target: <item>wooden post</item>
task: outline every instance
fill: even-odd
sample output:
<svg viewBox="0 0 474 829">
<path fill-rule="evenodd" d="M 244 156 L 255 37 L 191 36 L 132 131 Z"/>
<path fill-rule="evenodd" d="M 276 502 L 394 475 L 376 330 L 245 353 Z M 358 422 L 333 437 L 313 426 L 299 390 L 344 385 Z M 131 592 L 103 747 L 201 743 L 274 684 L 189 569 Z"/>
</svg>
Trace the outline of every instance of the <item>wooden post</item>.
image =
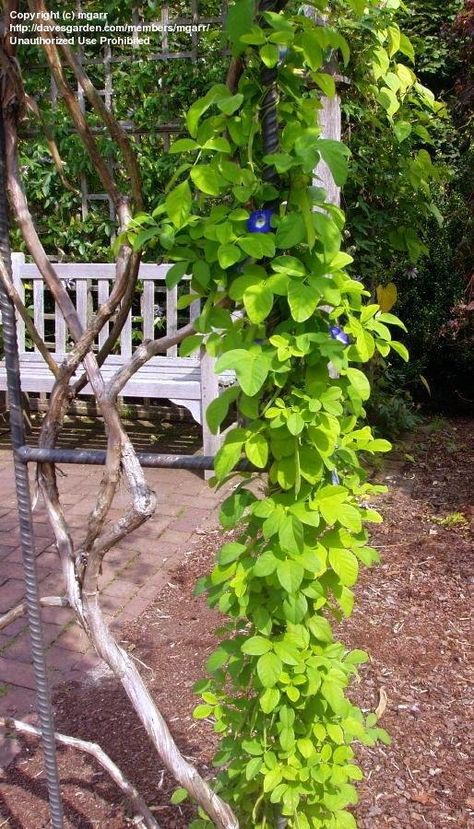
<svg viewBox="0 0 474 829">
<path fill-rule="evenodd" d="M 337 92 L 333 98 L 321 97 L 322 108 L 319 113 L 318 120 L 321 130 L 321 137 L 339 141 L 342 133 L 341 100 Z M 340 188 L 335 183 L 330 170 L 324 161 L 320 160 L 314 171 L 313 184 L 318 187 L 322 187 L 326 190 L 328 203 L 340 206 Z M 324 17 L 318 14 L 315 8 L 308 6 L 304 6 L 304 14 L 318 25 L 324 26 L 326 21 Z M 323 70 L 334 77 L 338 76 L 337 62 L 331 60 Z"/>
<path fill-rule="evenodd" d="M 219 390 L 218 377 L 215 371 L 215 359 L 209 355 L 205 349 L 201 349 L 200 375 L 201 389 L 201 418 L 203 438 L 203 454 L 206 455 L 214 456 L 220 447 L 221 440 L 219 435 L 213 435 L 208 426 L 206 418 L 206 409 L 211 402 L 219 396 Z M 205 480 L 209 479 L 214 474 L 210 471 L 205 471 Z"/>
<path fill-rule="evenodd" d="M 321 100 L 323 107 L 319 114 L 319 122 L 321 129 L 321 137 L 340 141 L 342 131 L 341 116 L 341 99 L 337 93 L 333 98 L 323 97 Z M 320 160 L 314 171 L 313 184 L 318 187 L 322 187 L 326 190 L 327 196 L 327 202 L 340 206 L 340 188 L 335 183 L 332 175 L 325 161 Z"/>
</svg>

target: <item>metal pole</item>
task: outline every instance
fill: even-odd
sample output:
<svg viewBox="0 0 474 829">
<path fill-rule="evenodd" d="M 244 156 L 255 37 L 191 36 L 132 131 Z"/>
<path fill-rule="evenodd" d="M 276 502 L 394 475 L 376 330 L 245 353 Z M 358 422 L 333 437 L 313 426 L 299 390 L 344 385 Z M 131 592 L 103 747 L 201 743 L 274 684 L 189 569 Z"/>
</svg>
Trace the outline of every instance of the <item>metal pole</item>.
<svg viewBox="0 0 474 829">
<path fill-rule="evenodd" d="M 63 812 L 57 764 L 53 719 L 42 629 L 33 530 L 31 499 L 27 464 L 20 456 L 17 450 L 25 444 L 24 418 L 22 408 L 16 321 L 14 307 L 5 291 L 0 287 L 0 306 L 2 314 L 3 335 L 10 414 L 10 424 L 13 452 L 22 555 L 23 561 L 28 622 L 32 651 L 32 658 L 43 747 L 51 816 L 53 829 L 63 829 Z M 8 211 L 6 192 L 4 114 L 0 106 L 0 254 L 11 278 L 11 254 L 9 242 Z"/>
<path fill-rule="evenodd" d="M 106 450 L 90 449 L 41 448 L 24 445 L 18 448 L 17 453 L 23 462 L 44 462 L 74 464 L 105 465 L 106 459 Z M 200 455 L 168 455 L 138 452 L 136 456 L 141 466 L 148 468 L 186 469 L 192 471 L 213 470 L 214 456 Z M 235 469 L 239 471 L 259 471 L 249 461 L 243 460 L 236 465 Z"/>
</svg>

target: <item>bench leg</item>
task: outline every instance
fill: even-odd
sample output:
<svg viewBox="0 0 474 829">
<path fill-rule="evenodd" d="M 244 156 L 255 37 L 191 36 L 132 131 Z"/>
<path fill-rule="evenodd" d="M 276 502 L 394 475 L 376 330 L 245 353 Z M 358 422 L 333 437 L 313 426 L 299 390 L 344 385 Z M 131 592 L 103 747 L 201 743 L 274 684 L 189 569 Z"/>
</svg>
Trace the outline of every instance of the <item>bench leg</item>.
<svg viewBox="0 0 474 829">
<path fill-rule="evenodd" d="M 218 377 L 214 370 L 215 360 L 202 348 L 201 355 L 201 419 L 203 434 L 203 451 L 204 455 L 216 456 L 215 455 L 220 447 L 221 440 L 219 435 L 214 435 L 210 432 L 205 415 L 207 407 L 212 401 L 218 397 L 219 393 Z M 210 470 L 205 472 L 205 479 L 207 480 L 213 476 L 213 472 Z"/>
</svg>

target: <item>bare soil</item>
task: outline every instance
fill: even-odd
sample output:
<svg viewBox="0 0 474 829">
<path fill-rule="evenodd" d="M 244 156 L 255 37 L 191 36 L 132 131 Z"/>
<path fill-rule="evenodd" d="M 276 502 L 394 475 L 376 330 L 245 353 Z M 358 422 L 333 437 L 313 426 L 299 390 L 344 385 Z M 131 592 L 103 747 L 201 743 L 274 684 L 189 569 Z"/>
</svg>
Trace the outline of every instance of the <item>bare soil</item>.
<svg viewBox="0 0 474 829">
<path fill-rule="evenodd" d="M 340 626 L 340 637 L 350 646 L 368 649 L 372 660 L 362 668 L 360 682 L 352 687 L 352 697 L 367 711 L 387 700 L 381 723 L 392 735 L 393 745 L 357 750 L 367 777 L 360 786 L 360 803 L 356 809 L 360 829 L 395 827 L 402 829 L 467 829 L 474 826 L 474 797 L 472 793 L 472 677 L 468 676 L 472 659 L 469 615 L 471 604 L 469 596 L 473 580 L 472 423 L 462 420 L 446 422 L 437 420 L 420 429 L 414 441 L 390 460 L 378 474 L 392 489 L 379 500 L 386 522 L 373 533 L 373 542 L 381 552 L 383 564 L 363 573 L 357 591 L 358 603 L 352 618 Z M 212 529 L 197 537 L 196 544 L 147 612 L 123 631 L 122 641 L 140 661 L 142 671 L 184 754 L 198 763 L 203 774 L 212 775 L 211 758 L 216 742 L 210 723 L 192 721 L 191 712 L 196 701 L 191 689 L 215 643 L 214 630 L 219 618 L 191 593 L 196 578 L 208 571 L 223 533 Z M 55 690 L 56 729 L 100 743 L 144 794 L 162 829 L 185 829 L 192 814 L 190 807 L 171 807 L 168 800 L 175 786 L 155 756 L 124 694 L 111 677 L 95 676 L 82 685 L 70 683 Z M 69 749 L 59 751 L 66 829 L 124 829 L 134 821 L 120 793 L 94 761 Z M 29 738 L 1 781 L 0 826 L 15 829 L 40 829 L 49 826 L 46 789 L 40 749 Z"/>
</svg>

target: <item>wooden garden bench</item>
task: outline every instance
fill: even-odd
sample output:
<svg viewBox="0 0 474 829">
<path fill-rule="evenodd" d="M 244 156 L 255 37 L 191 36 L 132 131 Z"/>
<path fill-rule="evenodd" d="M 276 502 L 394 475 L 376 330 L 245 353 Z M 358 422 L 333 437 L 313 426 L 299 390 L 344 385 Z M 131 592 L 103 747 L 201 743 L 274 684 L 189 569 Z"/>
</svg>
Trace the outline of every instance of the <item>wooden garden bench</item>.
<svg viewBox="0 0 474 829">
<path fill-rule="evenodd" d="M 205 408 L 219 395 L 219 387 L 234 382 L 231 374 L 219 377 L 214 373 L 214 360 L 204 353 L 190 357 L 179 357 L 175 345 L 164 355 L 154 357 L 131 378 L 123 389 L 122 396 L 136 398 L 163 398 L 188 409 L 196 421 L 202 425 L 204 454 L 213 455 L 218 447 L 220 439 L 210 433 L 204 416 Z M 142 339 L 154 339 L 159 336 L 176 332 L 178 325 L 178 311 L 177 307 L 178 287 L 166 289 L 165 276 L 171 265 L 141 264 L 139 274 L 141 293 L 137 293 L 137 308 L 132 308 L 120 336 L 118 353 L 108 356 L 101 370 L 106 381 L 124 364 Z M 23 253 L 12 253 L 13 282 L 23 301 L 32 306 L 35 326 L 56 361 L 62 362 L 69 346 L 64 319 L 45 285 L 36 265 L 26 263 Z M 104 263 L 55 263 L 56 273 L 66 284 L 84 326 L 99 304 L 107 300 L 115 275 L 115 265 Z M 21 383 L 23 392 L 50 393 L 54 384 L 54 377 L 40 353 L 28 342 L 23 321 L 17 317 Z M 181 313 L 187 317 L 180 321 L 180 325 L 197 317 L 200 311 L 200 304 L 198 300 Z M 99 334 L 96 344 L 97 350 L 106 342 L 111 323 L 107 323 Z M 0 390 L 6 390 L 6 373 L 4 360 L 0 360 Z M 189 291 L 189 277 L 183 277 L 184 288 Z M 85 386 L 81 394 L 91 394 L 90 386 Z"/>
</svg>

